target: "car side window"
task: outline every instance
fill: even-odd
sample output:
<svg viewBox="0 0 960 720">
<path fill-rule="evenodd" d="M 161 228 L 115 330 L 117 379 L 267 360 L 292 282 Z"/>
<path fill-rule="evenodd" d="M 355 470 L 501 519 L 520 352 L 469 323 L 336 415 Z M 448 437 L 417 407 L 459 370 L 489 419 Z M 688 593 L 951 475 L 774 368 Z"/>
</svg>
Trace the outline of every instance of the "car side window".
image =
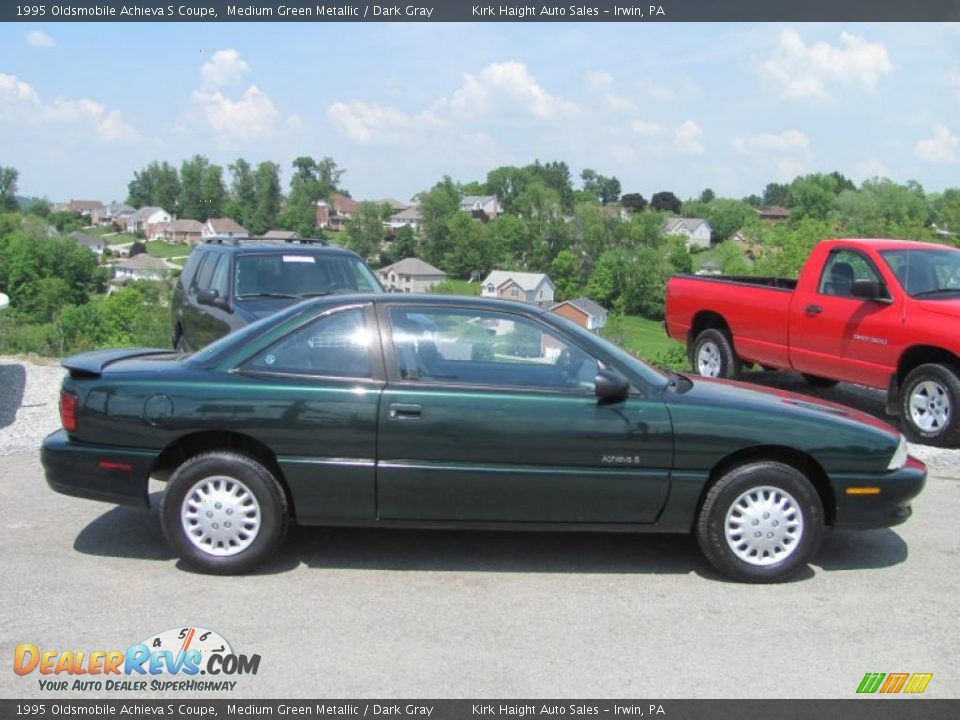
<svg viewBox="0 0 960 720">
<path fill-rule="evenodd" d="M 389 312 L 396 364 L 401 380 L 414 382 L 462 384 L 496 387 L 508 386 L 592 392 L 599 365 L 596 359 L 545 326 L 521 316 L 496 311 L 394 307 Z"/>
<path fill-rule="evenodd" d="M 351 308 L 331 315 L 323 316 L 294 331 L 255 356 L 241 366 L 240 370 L 290 374 L 305 374 L 332 377 L 355 378 L 371 378 L 370 353 L 373 337 L 365 323 L 363 309 Z"/>
<path fill-rule="evenodd" d="M 820 281 L 819 290 L 820 294 L 842 297 L 854 297 L 851 291 L 854 280 L 872 280 L 882 285 L 882 280 L 866 257 L 856 251 L 845 249 L 841 249 L 830 254 L 824 268 Z"/>
<path fill-rule="evenodd" d="M 223 258 L 217 254 L 209 253 L 207 257 L 197 273 L 197 278 L 195 283 L 196 289 L 201 290 L 209 289 L 212 277 L 217 266 Z"/>
<path fill-rule="evenodd" d="M 180 285 L 182 289 L 189 290 L 192 286 L 198 264 L 202 259 L 202 254 L 198 252 L 193 252 L 188 258 L 184 266 L 180 279 Z"/>
<path fill-rule="evenodd" d="M 214 270 L 210 283 L 210 289 L 217 291 L 219 298 L 227 298 L 229 289 L 229 269 L 230 263 L 228 257 L 221 257 Z"/>
</svg>

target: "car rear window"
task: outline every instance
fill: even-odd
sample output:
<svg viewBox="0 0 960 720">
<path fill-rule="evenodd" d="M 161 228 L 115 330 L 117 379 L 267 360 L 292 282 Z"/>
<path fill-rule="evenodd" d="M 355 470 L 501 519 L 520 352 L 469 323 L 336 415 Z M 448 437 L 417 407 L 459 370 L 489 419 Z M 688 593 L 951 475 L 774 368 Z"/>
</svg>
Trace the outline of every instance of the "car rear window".
<svg viewBox="0 0 960 720">
<path fill-rule="evenodd" d="M 369 268 L 358 258 L 347 255 L 325 255 L 288 252 L 246 254 L 238 256 L 235 277 L 235 292 L 237 297 L 277 294 L 304 295 L 332 293 L 381 292 L 382 288 Z"/>
</svg>

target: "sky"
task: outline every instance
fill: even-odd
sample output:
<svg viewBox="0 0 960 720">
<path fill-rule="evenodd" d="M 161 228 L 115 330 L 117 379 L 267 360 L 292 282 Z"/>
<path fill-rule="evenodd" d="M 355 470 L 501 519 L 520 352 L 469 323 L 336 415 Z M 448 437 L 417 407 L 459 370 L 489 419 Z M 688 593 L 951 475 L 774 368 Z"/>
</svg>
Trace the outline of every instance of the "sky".
<svg viewBox="0 0 960 720">
<path fill-rule="evenodd" d="M 686 199 L 709 187 L 721 196 L 742 197 L 801 174 L 837 170 L 858 182 L 879 175 L 901 182 L 916 180 L 930 192 L 960 185 L 960 24 L 417 23 L 0 24 L 0 165 L 18 168 L 20 194 L 62 201 L 73 199 L 123 200 L 133 173 L 155 159 L 178 165 L 197 152 L 224 166 L 237 159 L 280 162 L 286 187 L 291 162 L 296 156 L 331 157 L 346 171 L 342 183 L 356 199 L 408 198 L 448 175 L 460 182 L 482 179 L 497 166 L 563 159 L 577 178 L 584 167 L 619 178 L 624 192 L 652 193 L 667 189 Z"/>
</svg>

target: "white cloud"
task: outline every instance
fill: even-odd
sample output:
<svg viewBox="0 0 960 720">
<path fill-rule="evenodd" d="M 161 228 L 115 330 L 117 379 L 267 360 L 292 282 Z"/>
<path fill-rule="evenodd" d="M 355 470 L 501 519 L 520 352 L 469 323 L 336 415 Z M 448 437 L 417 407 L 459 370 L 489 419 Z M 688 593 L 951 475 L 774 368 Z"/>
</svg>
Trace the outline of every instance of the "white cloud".
<svg viewBox="0 0 960 720">
<path fill-rule="evenodd" d="M 870 158 L 858 165 L 857 170 L 857 175 L 860 180 L 865 180 L 877 177 L 886 178 L 890 177 L 890 172 L 886 164 L 875 158 Z"/>
<path fill-rule="evenodd" d="M 633 148 L 625 145 L 612 145 L 607 148 L 607 152 L 612 159 L 617 162 L 622 163 L 632 162 L 636 159 L 637 153 Z"/>
<path fill-rule="evenodd" d="M 248 63 L 240 58 L 239 52 L 234 49 L 225 49 L 216 51 L 211 59 L 200 68 L 205 84 L 212 87 L 218 87 L 236 83 L 249 71 L 250 67 Z"/>
<path fill-rule="evenodd" d="M 275 129 L 278 113 L 269 97 L 256 86 L 252 84 L 244 93 L 240 99 L 234 100 L 217 91 L 196 90 L 193 94 L 193 100 L 201 109 L 208 123 L 212 129 L 232 140 L 251 140 L 271 135 Z"/>
<path fill-rule="evenodd" d="M 519 110 L 541 119 L 551 119 L 576 114 L 580 108 L 571 101 L 550 94 L 541 86 L 523 63 L 509 61 L 501 63 L 492 63 L 476 74 L 464 73 L 462 86 L 455 91 L 449 101 L 441 100 L 437 107 L 448 106 L 454 115 L 463 119 L 472 120 L 493 110 Z"/>
<path fill-rule="evenodd" d="M 59 98 L 48 104 L 44 104 L 35 89 L 15 76 L 0 73 L 0 120 L 25 124 L 37 124 L 38 120 L 42 123 L 61 125 L 85 125 L 93 130 L 100 139 L 110 142 L 131 142 L 139 137 L 138 133 L 123 117 L 119 110 L 109 108 L 98 102 L 88 98 L 71 99 Z"/>
<path fill-rule="evenodd" d="M 942 124 L 936 124 L 933 129 L 932 137 L 920 140 L 916 143 L 915 148 L 917 155 L 923 160 L 931 163 L 942 164 L 947 164 L 956 162 L 960 153 L 960 139 Z"/>
<path fill-rule="evenodd" d="M 361 144 L 398 140 L 409 141 L 416 132 L 427 129 L 437 129 L 445 124 L 430 111 L 425 111 L 416 115 L 407 114 L 395 108 L 362 101 L 356 100 L 347 103 L 337 102 L 330 106 L 327 116 L 354 141 Z"/>
<path fill-rule="evenodd" d="M 704 148 L 700 140 L 703 133 L 702 129 L 695 122 L 688 120 L 683 123 L 675 130 L 674 137 L 674 146 L 681 154 L 698 155 L 704 153 Z"/>
<path fill-rule="evenodd" d="M 613 77 L 609 72 L 589 72 L 586 77 L 587 84 L 592 88 L 597 89 L 605 89 L 611 87 L 613 84 Z"/>
<path fill-rule="evenodd" d="M 793 156 L 785 156 L 780 158 L 776 162 L 777 177 L 780 182 L 789 182 L 799 176 L 804 174 L 807 168 L 807 163 L 804 158 Z"/>
<path fill-rule="evenodd" d="M 611 93 L 605 93 L 604 98 L 609 109 L 618 112 L 625 112 L 633 110 L 634 106 L 632 102 L 628 99 Z"/>
<path fill-rule="evenodd" d="M 26 40 L 29 45 L 34 47 L 45 48 L 53 47 L 56 44 L 53 38 L 43 32 L 35 30 L 28 34 Z"/>
<path fill-rule="evenodd" d="M 631 125 L 632 130 L 637 133 L 643 135 L 655 135 L 662 132 L 663 128 L 660 124 L 647 122 L 639 119 L 633 121 Z"/>
<path fill-rule="evenodd" d="M 289 115 L 286 122 L 289 127 L 294 128 L 298 128 L 302 126 L 303 122 L 302 118 L 298 113 L 294 113 Z"/>
<path fill-rule="evenodd" d="M 792 30 L 783 30 L 780 35 L 779 45 L 771 58 L 762 64 L 762 71 L 776 84 L 781 95 L 786 98 L 828 98 L 834 86 L 872 91 L 876 88 L 881 78 L 891 72 L 893 67 L 886 49 L 882 43 L 871 43 L 860 36 L 845 32 L 840 35 L 840 45 L 835 46 L 825 42 L 805 43 L 798 33 Z"/>
<path fill-rule="evenodd" d="M 808 136 L 802 132 L 792 129 L 777 133 L 763 133 L 747 138 L 735 138 L 731 144 L 738 150 L 747 152 L 756 150 L 781 152 L 804 151 L 809 150 L 810 144 Z"/>
</svg>

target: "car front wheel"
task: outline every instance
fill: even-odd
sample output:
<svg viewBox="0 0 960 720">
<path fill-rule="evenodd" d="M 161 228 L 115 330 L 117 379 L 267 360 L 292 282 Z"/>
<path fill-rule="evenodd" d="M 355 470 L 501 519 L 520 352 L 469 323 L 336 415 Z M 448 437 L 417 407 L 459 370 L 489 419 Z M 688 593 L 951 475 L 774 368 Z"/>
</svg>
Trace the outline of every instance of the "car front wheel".
<svg viewBox="0 0 960 720">
<path fill-rule="evenodd" d="M 271 557 L 280 545 L 287 530 L 288 512 L 285 495 L 273 473 L 258 461 L 247 455 L 226 451 L 217 451 L 198 455 L 185 461 L 174 473 L 164 494 L 161 505 L 161 521 L 165 536 L 177 554 L 188 564 L 201 571 L 216 574 L 238 574 L 250 571 Z"/>
<path fill-rule="evenodd" d="M 808 563 L 818 548 L 823 535 L 824 513 L 819 496 L 807 477 L 793 467 L 775 462 L 755 462 L 737 467 L 728 472 L 709 489 L 698 517 L 696 528 L 697 540 L 707 560 L 724 576 L 742 582 L 769 583 L 787 579 Z"/>
<path fill-rule="evenodd" d="M 933 445 L 944 447 L 960 447 L 960 421 L 958 405 L 960 401 L 960 379 L 953 368 L 944 365 L 929 363 L 920 366 L 911 371 L 903 383 L 901 395 L 901 413 L 913 439 Z"/>
</svg>

